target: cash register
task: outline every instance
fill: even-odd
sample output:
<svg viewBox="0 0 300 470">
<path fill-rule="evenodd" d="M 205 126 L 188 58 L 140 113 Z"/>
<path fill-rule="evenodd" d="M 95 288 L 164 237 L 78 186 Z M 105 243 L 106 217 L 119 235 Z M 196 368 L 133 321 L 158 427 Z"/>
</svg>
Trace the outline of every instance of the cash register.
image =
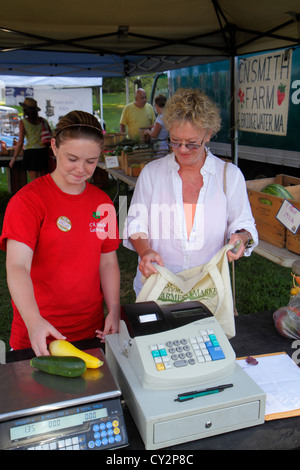
<svg viewBox="0 0 300 470">
<path fill-rule="evenodd" d="M 123 305 L 123 312 L 119 333 L 107 336 L 105 353 L 108 363 L 147 449 L 152 450 L 170 446 L 264 423 L 266 398 L 265 394 L 237 363 L 235 354 L 224 332 L 211 312 L 201 302 L 186 302 L 179 304 L 158 305 L 153 301 Z"/>
</svg>

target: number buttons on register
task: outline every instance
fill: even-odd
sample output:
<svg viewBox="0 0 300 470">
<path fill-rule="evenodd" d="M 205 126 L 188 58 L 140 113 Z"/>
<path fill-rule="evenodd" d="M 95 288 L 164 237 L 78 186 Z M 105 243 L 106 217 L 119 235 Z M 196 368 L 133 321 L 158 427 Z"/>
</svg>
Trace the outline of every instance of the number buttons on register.
<svg viewBox="0 0 300 470">
<path fill-rule="evenodd" d="M 225 356 L 214 332 L 211 328 L 206 330 L 201 330 L 198 336 L 187 338 L 176 339 L 172 341 L 168 340 L 165 344 L 154 344 L 150 345 L 151 353 L 156 367 L 159 372 L 173 367 L 182 367 L 190 365 L 192 366 L 196 364 L 225 359 Z"/>
</svg>

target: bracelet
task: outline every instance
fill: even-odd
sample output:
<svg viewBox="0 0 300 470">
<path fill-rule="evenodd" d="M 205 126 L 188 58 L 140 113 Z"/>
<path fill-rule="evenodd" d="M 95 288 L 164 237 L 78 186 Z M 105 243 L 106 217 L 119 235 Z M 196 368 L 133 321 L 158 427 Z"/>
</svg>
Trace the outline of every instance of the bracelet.
<svg viewBox="0 0 300 470">
<path fill-rule="evenodd" d="M 253 238 L 252 237 L 251 233 L 244 229 L 240 229 L 242 230 L 238 230 L 234 233 L 245 233 L 247 236 L 247 241 L 245 245 L 245 249 L 247 249 L 251 247 L 254 242 Z"/>
</svg>

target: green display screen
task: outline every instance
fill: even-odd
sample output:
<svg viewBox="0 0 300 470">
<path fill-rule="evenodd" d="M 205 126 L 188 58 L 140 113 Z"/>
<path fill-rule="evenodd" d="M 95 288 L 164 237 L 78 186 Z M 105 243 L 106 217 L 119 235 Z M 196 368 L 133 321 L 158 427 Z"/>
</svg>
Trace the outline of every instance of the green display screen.
<svg viewBox="0 0 300 470">
<path fill-rule="evenodd" d="M 23 439 L 32 437 L 38 435 L 48 434 L 49 433 L 66 429 L 72 427 L 79 426 L 87 422 L 92 420 L 104 418 L 108 416 L 107 408 L 103 408 L 98 410 L 86 411 L 79 413 L 69 415 L 60 417 L 60 416 L 50 419 L 42 419 L 38 422 L 26 423 L 28 424 L 12 427 L 10 430 L 10 435 L 11 441 Z"/>
</svg>

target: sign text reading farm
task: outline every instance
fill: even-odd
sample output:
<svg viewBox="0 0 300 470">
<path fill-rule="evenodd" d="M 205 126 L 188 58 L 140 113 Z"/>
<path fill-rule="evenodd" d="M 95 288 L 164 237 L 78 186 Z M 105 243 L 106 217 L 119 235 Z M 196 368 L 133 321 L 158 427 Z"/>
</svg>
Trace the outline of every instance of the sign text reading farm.
<svg viewBox="0 0 300 470">
<path fill-rule="evenodd" d="M 280 52 L 272 52 L 247 58 L 244 58 L 239 61 L 238 82 L 238 116 L 239 130 L 251 132 L 284 136 L 287 132 L 287 124 L 290 87 L 291 66 L 292 60 L 292 50 Z"/>
</svg>

